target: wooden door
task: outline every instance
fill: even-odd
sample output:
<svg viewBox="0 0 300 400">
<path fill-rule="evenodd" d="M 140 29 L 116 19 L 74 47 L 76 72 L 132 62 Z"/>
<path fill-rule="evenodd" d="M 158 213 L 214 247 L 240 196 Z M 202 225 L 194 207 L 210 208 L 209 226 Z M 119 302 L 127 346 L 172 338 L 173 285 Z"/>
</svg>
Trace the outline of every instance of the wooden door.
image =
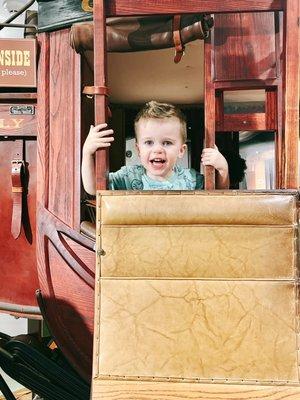
<svg viewBox="0 0 300 400">
<path fill-rule="evenodd" d="M 17 315 L 28 316 L 39 319 L 40 315 L 36 300 L 35 291 L 39 288 L 36 265 L 36 174 L 36 142 L 37 128 L 36 123 L 37 111 L 35 94 L 7 93 L 0 96 L 0 173 L 1 177 L 0 194 L 0 217 L 1 221 L 0 240 L 0 256 L 1 260 L 0 277 L 1 284 L 0 299 L 0 310 Z"/>
<path fill-rule="evenodd" d="M 80 234 L 80 179 L 81 113 L 81 91 L 80 56 L 75 54 L 69 43 L 69 28 L 39 35 L 40 51 L 38 97 L 40 113 L 38 119 L 38 161 L 37 194 L 37 258 L 40 293 L 39 302 L 43 315 L 59 347 L 77 371 L 88 381 L 91 373 L 92 350 L 94 279 L 94 259 L 93 242 Z"/>
</svg>

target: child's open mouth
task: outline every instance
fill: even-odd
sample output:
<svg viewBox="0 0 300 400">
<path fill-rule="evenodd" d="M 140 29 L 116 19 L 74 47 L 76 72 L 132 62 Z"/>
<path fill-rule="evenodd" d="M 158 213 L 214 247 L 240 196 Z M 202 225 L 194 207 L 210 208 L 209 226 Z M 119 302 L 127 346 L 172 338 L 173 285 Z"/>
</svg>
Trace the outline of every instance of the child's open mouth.
<svg viewBox="0 0 300 400">
<path fill-rule="evenodd" d="M 161 165 L 165 163 L 166 161 L 166 160 L 159 158 L 153 158 L 155 159 L 151 159 L 150 162 L 154 165 Z"/>
</svg>

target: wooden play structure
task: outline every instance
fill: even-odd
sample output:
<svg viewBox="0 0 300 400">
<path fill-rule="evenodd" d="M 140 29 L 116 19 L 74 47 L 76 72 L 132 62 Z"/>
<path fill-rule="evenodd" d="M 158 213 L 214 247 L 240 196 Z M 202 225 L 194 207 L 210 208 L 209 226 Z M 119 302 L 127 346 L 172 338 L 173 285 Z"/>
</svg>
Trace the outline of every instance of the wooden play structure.
<svg viewBox="0 0 300 400">
<path fill-rule="evenodd" d="M 82 3 L 39 0 L 37 90 L 20 91 L 7 88 L 0 95 L 0 147 L 2 176 L 0 185 L 2 230 L 0 253 L 6 267 L 0 268 L 0 280 L 6 283 L 0 295 L 0 309 L 6 312 L 44 319 L 63 354 L 86 382 L 92 382 L 92 399 L 254 399 L 296 399 L 300 398 L 298 281 L 299 277 L 298 209 L 299 73 L 299 0 L 238 0 L 174 1 L 97 0 Z M 204 40 L 204 107 L 203 133 L 195 128 L 196 151 L 192 152 L 192 165 L 200 166 L 201 146 L 212 147 L 218 138 L 230 132 L 252 131 L 262 136 L 267 131 L 273 132 L 275 139 L 275 191 L 214 191 L 215 180 L 213 168 L 205 167 L 205 192 L 113 192 L 107 190 L 107 172 L 125 164 L 125 129 L 129 114 L 128 107 L 110 101 L 108 82 L 107 53 L 153 50 L 175 46 L 175 62 L 181 59 L 185 44 L 196 39 Z M 83 193 L 80 176 L 81 149 L 90 125 L 108 121 L 116 131 L 115 149 L 98 151 L 96 155 L 96 230 L 90 234 L 91 222 L 85 223 L 93 202 Z M 229 92 L 264 91 L 264 100 L 259 108 L 228 113 L 225 100 Z M 22 179 L 21 189 L 13 192 L 9 172 L 12 161 Z M 19 116 L 9 114 L 12 106 L 28 107 L 36 112 Z M 11 234 L 14 206 L 19 213 L 18 234 Z M 161 31 L 168 40 L 161 44 Z"/>
</svg>

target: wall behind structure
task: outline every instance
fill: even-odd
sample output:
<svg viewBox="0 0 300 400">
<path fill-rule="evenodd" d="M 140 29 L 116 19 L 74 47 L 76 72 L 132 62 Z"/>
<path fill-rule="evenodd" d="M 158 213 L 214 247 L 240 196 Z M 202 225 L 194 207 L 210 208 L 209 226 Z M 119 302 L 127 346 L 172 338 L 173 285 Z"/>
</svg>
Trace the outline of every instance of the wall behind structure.
<svg viewBox="0 0 300 400">
<path fill-rule="evenodd" d="M 22 7 L 23 5 L 27 3 L 27 0 L 0 0 L 0 22 L 6 21 L 14 12 L 8 11 L 18 5 Z M 24 37 L 24 28 L 3 28 L 0 32 L 0 38 L 20 38 Z M 17 17 L 12 23 L 20 24 L 24 24 L 25 18 L 25 12 L 23 14 Z M 37 10 L 38 8 L 37 1 L 28 9 L 33 10 Z"/>
</svg>

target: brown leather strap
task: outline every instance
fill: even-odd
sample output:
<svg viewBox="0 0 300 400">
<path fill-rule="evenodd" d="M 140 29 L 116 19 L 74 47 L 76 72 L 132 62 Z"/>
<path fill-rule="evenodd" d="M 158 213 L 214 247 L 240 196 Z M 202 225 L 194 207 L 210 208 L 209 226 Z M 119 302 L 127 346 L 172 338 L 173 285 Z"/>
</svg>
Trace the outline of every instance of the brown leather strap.
<svg viewBox="0 0 300 400">
<path fill-rule="evenodd" d="M 84 94 L 91 97 L 95 95 L 101 95 L 108 96 L 109 94 L 109 89 L 105 86 L 85 86 L 83 90 L 83 94 Z M 107 105 L 107 114 L 110 119 L 112 117 L 112 113 L 110 108 Z"/>
<path fill-rule="evenodd" d="M 13 207 L 12 208 L 12 215 L 11 230 L 12 236 L 16 239 L 20 236 L 22 224 L 22 208 L 23 190 L 22 177 L 24 166 L 23 153 L 23 149 L 24 141 L 21 139 L 15 141 L 15 145 L 12 156 L 11 167 L 12 194 Z"/>
<path fill-rule="evenodd" d="M 93 96 L 94 95 L 103 95 L 107 96 L 109 95 L 109 91 L 107 87 L 105 86 L 85 86 L 83 90 L 83 92 L 84 94 Z"/>
<path fill-rule="evenodd" d="M 179 15 L 174 15 L 173 20 L 173 38 L 175 49 L 174 63 L 179 63 L 184 53 L 184 46 L 182 43 L 181 37 L 180 34 L 180 28 L 181 16 Z"/>
</svg>

